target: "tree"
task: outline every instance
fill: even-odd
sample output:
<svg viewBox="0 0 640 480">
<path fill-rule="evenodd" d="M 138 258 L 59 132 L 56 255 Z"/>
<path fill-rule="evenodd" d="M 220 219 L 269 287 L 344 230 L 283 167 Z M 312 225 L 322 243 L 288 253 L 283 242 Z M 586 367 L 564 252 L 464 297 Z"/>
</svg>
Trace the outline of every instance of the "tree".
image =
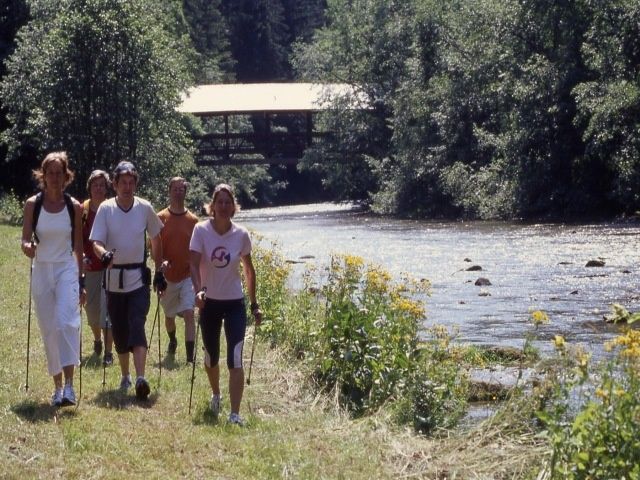
<svg viewBox="0 0 640 480">
<path fill-rule="evenodd" d="M 23 25 L 27 23 L 29 16 L 28 9 L 25 0 L 0 0 L 0 82 L 6 76 L 7 72 L 5 62 L 15 49 L 16 45 L 15 41 L 17 32 Z M 28 168 L 18 168 L 6 169 L 5 167 L 0 185 L 0 189 L 19 186 L 19 182 L 17 180 L 28 176 Z M 4 105 L 4 98 L 0 95 L 0 132 L 6 130 L 10 125 Z M 4 165 L 6 161 L 7 149 L 5 145 L 0 144 L 0 165 Z M 28 165 L 28 162 L 22 161 L 19 165 Z"/>
<path fill-rule="evenodd" d="M 585 154 L 576 167 L 585 193 L 589 191 L 591 203 L 601 208 L 635 212 L 640 208 L 640 193 L 638 189 L 640 182 L 640 5 L 634 1 L 619 0 L 613 1 L 593 0 L 584 2 L 588 7 L 591 20 L 582 49 L 586 58 L 586 62 L 592 73 L 592 78 L 576 86 L 573 92 L 578 105 L 577 123 L 583 126 L 583 139 L 585 143 Z"/>
<path fill-rule="evenodd" d="M 221 0 L 184 0 L 183 5 L 185 16 L 189 26 L 191 40 L 197 53 L 197 59 L 195 63 L 195 84 L 204 84 L 217 83 L 232 80 L 234 64 L 231 54 L 227 23 L 221 12 Z"/>
<path fill-rule="evenodd" d="M 278 81 L 291 79 L 291 71 L 288 60 L 289 33 L 284 22 L 284 14 L 282 4 L 279 0 L 222 0 L 222 10 L 230 28 L 231 51 L 236 62 L 236 77 L 238 81 L 246 83 L 253 82 Z"/>
<path fill-rule="evenodd" d="M 18 33 L 18 47 L 7 63 L 8 73 L 0 87 L 12 126 L 4 135 L 13 159 L 21 146 L 30 145 L 42 152 L 54 149 L 63 149 L 69 152 L 78 177 L 74 190 L 82 191 L 89 172 L 95 168 L 111 169 L 120 159 L 126 158 L 135 161 L 150 192 L 156 180 L 163 185 L 168 171 L 179 172 L 189 161 L 189 142 L 186 129 L 175 109 L 190 80 L 185 58 L 190 53 L 190 44 L 170 33 L 168 11 L 152 0 L 33 0 L 31 4 L 32 21 Z"/>
</svg>

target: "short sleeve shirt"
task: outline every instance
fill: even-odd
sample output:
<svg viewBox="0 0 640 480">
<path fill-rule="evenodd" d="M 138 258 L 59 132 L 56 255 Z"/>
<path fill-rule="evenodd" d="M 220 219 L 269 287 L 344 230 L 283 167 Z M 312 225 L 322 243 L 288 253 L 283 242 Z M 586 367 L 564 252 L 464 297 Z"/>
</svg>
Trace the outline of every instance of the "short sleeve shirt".
<svg viewBox="0 0 640 480">
<path fill-rule="evenodd" d="M 133 207 L 126 211 L 119 207 L 115 198 L 105 200 L 98 209 L 90 235 L 90 241 L 101 241 L 107 250 L 115 249 L 112 272 L 107 272 L 108 291 L 113 292 L 130 292 L 143 286 L 141 268 L 122 270 L 123 288 L 119 288 L 120 269 L 116 265 L 140 263 L 144 262 L 145 242 L 145 230 L 150 238 L 155 238 L 160 232 L 163 225 L 149 202 L 138 197 L 134 197 Z"/>
<path fill-rule="evenodd" d="M 165 271 L 165 276 L 167 280 L 175 283 L 182 281 L 190 276 L 189 254 L 189 245 L 192 233 L 195 226 L 198 222 L 198 218 L 188 210 L 180 214 L 173 213 L 167 208 L 159 212 L 158 215 L 164 226 L 161 232 L 163 259 L 169 261 L 169 266 Z"/>
<path fill-rule="evenodd" d="M 241 257 L 251 253 L 251 241 L 248 231 L 243 227 L 232 222 L 231 229 L 221 236 L 214 230 L 211 219 L 197 223 L 194 229 L 189 248 L 190 250 L 201 254 L 200 264 L 199 266 L 202 286 L 206 286 L 207 290 L 206 296 L 211 299 L 222 300 L 233 300 L 243 298 L 243 292 L 240 271 Z"/>
</svg>

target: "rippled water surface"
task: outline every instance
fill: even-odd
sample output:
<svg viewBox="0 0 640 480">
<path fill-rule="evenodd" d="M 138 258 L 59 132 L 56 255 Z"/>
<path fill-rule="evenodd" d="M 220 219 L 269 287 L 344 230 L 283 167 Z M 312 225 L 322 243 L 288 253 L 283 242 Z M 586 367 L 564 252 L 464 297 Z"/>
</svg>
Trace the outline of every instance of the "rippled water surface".
<svg viewBox="0 0 640 480">
<path fill-rule="evenodd" d="M 530 327 L 529 313 L 533 308 L 547 311 L 552 323 L 541 328 L 539 348 L 551 350 L 549 339 L 560 333 L 569 341 L 583 343 L 597 352 L 605 339 L 613 335 L 615 328 L 604 324 L 603 315 L 609 312 L 609 304 L 617 302 L 634 311 L 640 309 L 640 273 L 637 268 L 639 224 L 532 224 L 497 222 L 432 222 L 383 219 L 359 213 L 348 206 L 319 205 L 249 210 L 240 213 L 237 220 L 278 243 L 285 256 L 293 261 L 312 256 L 311 262 L 325 265 L 331 253 L 352 253 L 381 265 L 393 273 L 407 272 L 418 278 L 428 278 L 432 283 L 432 295 L 427 300 L 427 325 L 442 324 L 459 327 L 461 340 L 481 344 L 522 346 L 524 332 Z M 601 259 L 607 264 L 600 268 L 589 268 L 584 265 L 592 259 Z M 473 284 L 480 276 L 490 280 L 491 286 L 479 287 Z M 472 265 L 480 265 L 483 271 L 465 271 Z"/>
</svg>

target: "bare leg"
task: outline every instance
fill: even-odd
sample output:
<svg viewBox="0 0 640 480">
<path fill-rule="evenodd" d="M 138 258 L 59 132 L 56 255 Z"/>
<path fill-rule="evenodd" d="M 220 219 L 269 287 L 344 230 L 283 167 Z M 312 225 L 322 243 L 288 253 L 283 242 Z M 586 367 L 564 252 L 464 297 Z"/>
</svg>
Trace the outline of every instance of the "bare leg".
<svg viewBox="0 0 640 480">
<path fill-rule="evenodd" d="M 171 317 L 165 316 L 165 323 L 166 331 L 169 332 L 175 332 L 176 328 L 175 317 Z"/>
<path fill-rule="evenodd" d="M 62 372 L 53 376 L 54 386 L 55 389 L 57 390 L 61 390 L 63 385 L 62 384 Z"/>
<path fill-rule="evenodd" d="M 107 328 L 103 330 L 104 341 L 105 347 L 105 352 L 112 352 L 113 346 L 113 339 L 112 330 L 111 328 Z"/>
<path fill-rule="evenodd" d="M 129 375 L 129 354 L 128 352 L 126 353 L 118 354 L 119 362 L 122 376 L 124 377 L 128 375 Z"/>
<path fill-rule="evenodd" d="M 229 386 L 231 410 L 232 413 L 239 413 L 244 387 L 244 368 L 234 368 L 229 370 Z"/>
<path fill-rule="evenodd" d="M 96 342 L 101 341 L 101 330 L 99 326 L 100 325 L 90 325 L 91 329 L 93 333 L 95 343 Z"/>
<path fill-rule="evenodd" d="M 220 395 L 220 390 L 219 383 L 220 373 L 219 364 L 212 367 L 205 366 L 205 368 L 212 391 L 213 395 Z"/>
<path fill-rule="evenodd" d="M 196 328 L 195 327 L 194 314 L 193 310 L 187 310 L 183 312 L 185 323 L 185 341 L 195 341 L 195 332 Z M 175 321 L 174 323 L 174 330 L 175 328 Z"/>
<path fill-rule="evenodd" d="M 76 367 L 73 365 L 63 366 L 63 370 L 65 381 L 65 383 L 72 384 L 73 384 L 74 368 Z"/>
<path fill-rule="evenodd" d="M 136 375 L 144 377 L 145 373 L 145 369 L 147 352 L 147 348 L 143 346 L 137 346 L 133 348 L 134 367 L 136 371 Z"/>
</svg>

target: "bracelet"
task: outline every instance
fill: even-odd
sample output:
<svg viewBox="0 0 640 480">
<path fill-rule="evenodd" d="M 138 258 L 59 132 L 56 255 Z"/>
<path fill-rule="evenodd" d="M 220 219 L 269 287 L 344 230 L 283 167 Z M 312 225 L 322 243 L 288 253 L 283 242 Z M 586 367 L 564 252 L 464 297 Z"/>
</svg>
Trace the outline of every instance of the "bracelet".
<svg viewBox="0 0 640 480">
<path fill-rule="evenodd" d="M 258 303 L 256 302 L 252 302 L 250 306 L 251 312 L 255 312 L 255 311 L 260 309 L 260 307 Z"/>
<path fill-rule="evenodd" d="M 85 289 L 85 276 L 84 274 L 80 274 L 78 278 L 79 290 L 81 290 Z"/>
</svg>

